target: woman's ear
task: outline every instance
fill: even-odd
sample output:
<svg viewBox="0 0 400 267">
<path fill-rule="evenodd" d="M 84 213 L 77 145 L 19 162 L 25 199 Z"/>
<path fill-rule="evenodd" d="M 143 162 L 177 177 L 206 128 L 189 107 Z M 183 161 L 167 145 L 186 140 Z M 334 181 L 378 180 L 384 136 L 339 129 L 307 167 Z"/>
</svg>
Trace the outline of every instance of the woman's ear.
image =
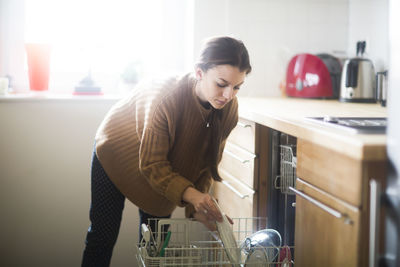
<svg viewBox="0 0 400 267">
<path fill-rule="evenodd" d="M 202 78 L 204 74 L 203 70 L 201 68 L 197 67 L 195 71 L 195 73 L 197 81 L 200 81 Z"/>
</svg>

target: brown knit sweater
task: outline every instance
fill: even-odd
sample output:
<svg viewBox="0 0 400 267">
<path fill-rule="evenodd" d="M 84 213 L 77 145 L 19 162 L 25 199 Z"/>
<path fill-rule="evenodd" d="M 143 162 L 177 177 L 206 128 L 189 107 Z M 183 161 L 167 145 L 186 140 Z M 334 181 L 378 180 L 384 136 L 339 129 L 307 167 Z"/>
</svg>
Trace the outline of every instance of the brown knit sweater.
<svg viewBox="0 0 400 267">
<path fill-rule="evenodd" d="M 182 194 L 187 187 L 192 186 L 202 192 L 208 192 L 212 182 L 210 171 L 206 164 L 206 151 L 211 135 L 211 128 L 207 128 L 204 119 L 213 111 L 202 106 L 194 91 L 195 78 L 189 74 L 182 77 L 177 77 L 162 81 L 144 82 L 137 86 L 130 96 L 121 100 L 112 107 L 101 124 L 96 135 L 96 153 L 103 167 L 110 178 L 120 191 L 132 202 L 147 213 L 158 216 L 170 215 L 177 205 L 186 206 L 182 199 Z M 222 112 L 223 140 L 220 146 L 220 160 L 225 143 L 226 138 L 237 123 L 238 117 L 237 111 L 239 106 L 235 98 L 224 107 Z M 192 211 L 194 207 L 187 207 L 186 213 L 187 217 Z"/>
</svg>

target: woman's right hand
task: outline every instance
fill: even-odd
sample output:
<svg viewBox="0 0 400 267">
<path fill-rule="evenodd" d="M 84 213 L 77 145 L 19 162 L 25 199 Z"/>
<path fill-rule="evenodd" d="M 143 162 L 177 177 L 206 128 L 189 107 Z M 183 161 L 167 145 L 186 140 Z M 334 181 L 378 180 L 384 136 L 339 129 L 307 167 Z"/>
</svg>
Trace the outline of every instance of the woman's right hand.
<svg viewBox="0 0 400 267">
<path fill-rule="evenodd" d="M 200 217 L 202 220 L 206 219 L 209 221 L 215 221 L 222 222 L 222 215 L 216 205 L 215 201 L 211 195 L 201 192 L 192 187 L 188 187 L 184 192 L 182 196 L 183 200 L 193 205 L 195 209 L 196 213 L 202 213 L 205 215 Z"/>
</svg>

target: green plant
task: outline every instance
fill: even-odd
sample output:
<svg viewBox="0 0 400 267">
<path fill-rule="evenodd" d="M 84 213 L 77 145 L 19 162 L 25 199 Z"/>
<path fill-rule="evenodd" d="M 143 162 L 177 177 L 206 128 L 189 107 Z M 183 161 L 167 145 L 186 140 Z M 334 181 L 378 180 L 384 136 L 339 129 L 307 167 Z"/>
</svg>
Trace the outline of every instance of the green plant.
<svg viewBox="0 0 400 267">
<path fill-rule="evenodd" d="M 139 79 L 140 67 L 140 63 L 138 62 L 130 62 L 124 69 L 121 75 L 122 80 L 126 83 L 130 83 L 133 84 L 137 83 Z"/>
</svg>

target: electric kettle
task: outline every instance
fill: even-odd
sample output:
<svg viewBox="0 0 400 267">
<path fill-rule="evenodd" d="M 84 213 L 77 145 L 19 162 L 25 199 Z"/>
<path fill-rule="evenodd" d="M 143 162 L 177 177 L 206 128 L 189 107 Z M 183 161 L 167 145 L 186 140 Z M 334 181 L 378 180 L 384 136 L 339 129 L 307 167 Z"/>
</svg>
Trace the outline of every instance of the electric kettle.
<svg viewBox="0 0 400 267">
<path fill-rule="evenodd" d="M 366 41 L 358 41 L 357 44 L 357 57 L 346 60 L 343 66 L 341 81 L 340 96 L 339 100 L 343 102 L 351 102 L 376 103 L 376 91 L 375 74 L 374 67 L 372 61 L 368 59 L 363 57 L 366 45 Z"/>
</svg>

